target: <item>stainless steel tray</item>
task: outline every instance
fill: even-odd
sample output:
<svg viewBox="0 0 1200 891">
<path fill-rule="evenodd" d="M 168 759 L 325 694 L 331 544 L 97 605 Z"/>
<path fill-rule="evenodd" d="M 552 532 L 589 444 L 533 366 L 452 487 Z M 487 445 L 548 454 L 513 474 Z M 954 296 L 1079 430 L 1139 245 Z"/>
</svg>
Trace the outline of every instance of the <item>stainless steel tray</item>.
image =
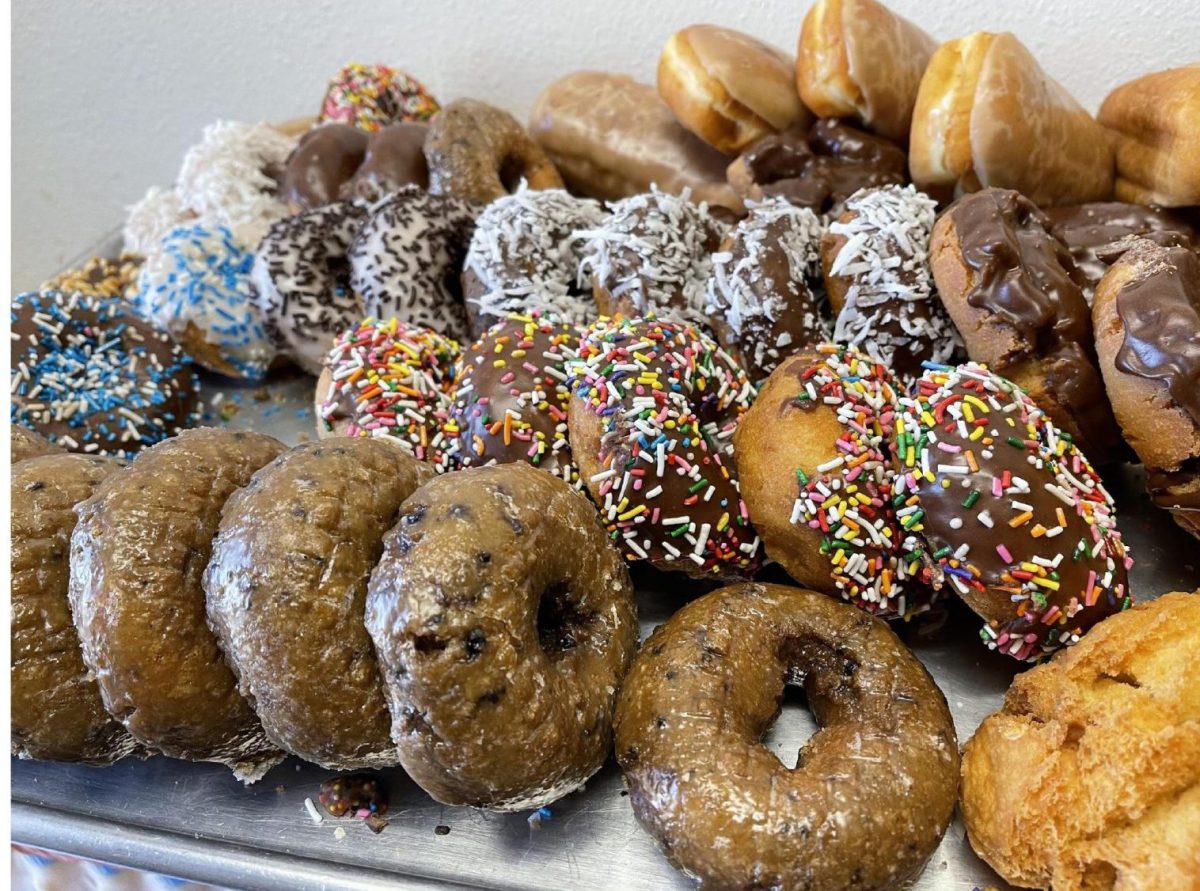
<svg viewBox="0 0 1200 891">
<path fill-rule="evenodd" d="M 12 829 L 13 841 L 235 888 L 342 889 L 465 886 L 495 888 L 689 888 L 692 884 L 670 866 L 636 822 L 624 795 L 619 772 L 611 761 L 583 790 L 551 806 L 552 816 L 535 825 L 523 815 L 498 815 L 436 804 L 398 769 L 378 772 L 390 795 L 389 826 L 377 836 L 356 819 L 311 821 L 303 804 L 332 773 L 291 758 L 252 787 L 244 787 L 223 767 L 162 759 L 128 760 L 108 768 L 12 761 Z M 899 628 L 945 693 L 963 743 L 984 717 L 997 708 L 1018 666 L 978 644 L 978 620 L 955 608 L 941 629 Z M 1145 498 L 1139 467 L 1118 467 L 1106 480 L 1119 504 L 1121 528 L 1137 560 L 1130 585 L 1139 600 L 1200 585 L 1196 543 Z M 259 429 L 293 444 L 316 434 L 311 403 L 313 379 L 285 372 L 265 386 L 242 386 L 215 379 L 205 382 L 212 423 Z M 913 887 L 925 891 L 1007 887 L 971 851 L 958 818 Z M 643 633 L 665 620 L 685 599 L 700 592 L 696 584 L 640 568 L 636 572 Z M 816 726 L 801 706 L 787 705 L 765 741 L 789 763 Z"/>
</svg>

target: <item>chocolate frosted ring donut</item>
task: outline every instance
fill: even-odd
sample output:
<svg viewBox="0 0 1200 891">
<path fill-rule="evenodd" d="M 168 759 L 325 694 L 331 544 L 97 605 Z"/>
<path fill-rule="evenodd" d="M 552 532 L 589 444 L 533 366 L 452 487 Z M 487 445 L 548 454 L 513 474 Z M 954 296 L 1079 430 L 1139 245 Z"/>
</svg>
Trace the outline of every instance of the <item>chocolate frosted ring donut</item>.
<svg viewBox="0 0 1200 891">
<path fill-rule="evenodd" d="M 673 864 L 713 888 L 878 889 L 896 887 L 917 872 L 939 843 L 954 811 L 960 760 L 953 723 L 944 697 L 922 665 L 881 621 L 815 592 L 776 585 L 742 584 L 720 589 L 685 606 L 646 640 L 621 690 L 616 719 L 616 752 L 636 816 Z M 789 769 L 761 741 L 778 712 L 787 685 L 802 688 L 821 729 L 805 744 L 796 767 Z"/>
<path fill-rule="evenodd" d="M 461 99 L 447 105 L 433 117 L 425 144 L 425 153 L 429 168 L 430 192 L 452 196 L 484 205 L 515 190 L 523 179 L 531 189 L 563 189 L 564 184 L 552 161 L 512 115 L 478 100 Z"/>
<path fill-rule="evenodd" d="M 426 484 L 402 505 L 398 525 L 386 536 L 384 557 L 371 575 L 365 621 L 372 637 L 393 716 L 392 733 L 404 769 L 438 802 L 510 811 L 539 807 L 576 789 L 601 767 L 611 748 L 611 722 L 618 688 L 637 645 L 636 607 L 629 575 L 586 499 L 552 475 L 523 464 L 509 464 L 450 473 Z"/>
</svg>

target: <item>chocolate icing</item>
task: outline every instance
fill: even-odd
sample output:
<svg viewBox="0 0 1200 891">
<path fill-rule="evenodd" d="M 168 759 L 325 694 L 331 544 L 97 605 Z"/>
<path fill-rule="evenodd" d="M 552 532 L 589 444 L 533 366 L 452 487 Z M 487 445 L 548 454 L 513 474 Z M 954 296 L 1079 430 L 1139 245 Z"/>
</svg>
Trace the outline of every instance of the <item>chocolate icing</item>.
<svg viewBox="0 0 1200 891">
<path fill-rule="evenodd" d="M 428 127 L 425 123 L 406 122 L 391 125 L 371 134 L 367 141 L 365 157 L 350 181 L 345 197 L 363 198 L 374 201 L 406 185 L 415 184 L 423 189 L 428 187 L 429 173 L 423 149 Z"/>
<path fill-rule="evenodd" d="M 342 187 L 362 164 L 367 151 L 368 139 L 366 132 L 345 124 L 328 124 L 310 129 L 300 140 L 289 159 L 280 184 L 279 198 L 290 205 L 306 210 L 332 203 L 339 200 Z"/>
<path fill-rule="evenodd" d="M 1147 275 L 1129 282 L 1116 294 L 1115 307 L 1124 327 L 1124 338 L 1116 356 L 1116 365 L 1123 372 L 1144 378 L 1162 381 L 1173 399 L 1195 422 L 1200 423 L 1200 256 L 1187 248 L 1171 247 L 1156 252 L 1161 258 Z"/>
</svg>

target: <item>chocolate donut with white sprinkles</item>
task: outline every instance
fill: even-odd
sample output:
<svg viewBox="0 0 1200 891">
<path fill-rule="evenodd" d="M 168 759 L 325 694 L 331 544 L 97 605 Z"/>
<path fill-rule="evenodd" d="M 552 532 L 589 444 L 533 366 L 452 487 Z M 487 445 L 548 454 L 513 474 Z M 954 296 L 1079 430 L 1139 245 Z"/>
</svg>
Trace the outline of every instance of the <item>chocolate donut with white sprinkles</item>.
<svg viewBox="0 0 1200 891">
<path fill-rule="evenodd" d="M 15 297 L 11 311 L 11 423 L 25 425 L 72 451 L 129 458 L 142 449 L 197 423 L 200 417 L 199 379 L 191 362 L 165 332 L 141 318 L 121 300 L 55 291 L 26 292 Z"/>
</svg>

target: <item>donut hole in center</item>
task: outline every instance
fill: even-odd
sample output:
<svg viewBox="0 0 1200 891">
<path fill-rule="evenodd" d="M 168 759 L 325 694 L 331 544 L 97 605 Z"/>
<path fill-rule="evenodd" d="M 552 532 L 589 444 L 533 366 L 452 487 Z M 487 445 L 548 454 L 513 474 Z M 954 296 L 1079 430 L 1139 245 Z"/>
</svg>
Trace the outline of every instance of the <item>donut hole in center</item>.
<svg viewBox="0 0 1200 891">
<path fill-rule="evenodd" d="M 801 750 L 821 728 L 810 708 L 807 695 L 801 684 L 788 680 L 784 685 L 780 696 L 778 712 L 764 732 L 760 741 L 786 768 L 793 769 L 797 767 Z"/>
<path fill-rule="evenodd" d="M 502 160 L 498 172 L 499 179 L 507 192 L 512 193 L 516 192 L 526 172 L 524 163 L 520 158 L 514 155 L 509 155 Z"/>
<path fill-rule="evenodd" d="M 570 653 L 580 642 L 580 630 L 587 622 L 589 617 L 579 609 L 579 605 L 572 598 L 569 584 L 565 581 L 558 581 L 545 586 L 539 599 L 536 621 L 536 628 L 539 642 L 544 653 L 554 662 Z"/>
</svg>

